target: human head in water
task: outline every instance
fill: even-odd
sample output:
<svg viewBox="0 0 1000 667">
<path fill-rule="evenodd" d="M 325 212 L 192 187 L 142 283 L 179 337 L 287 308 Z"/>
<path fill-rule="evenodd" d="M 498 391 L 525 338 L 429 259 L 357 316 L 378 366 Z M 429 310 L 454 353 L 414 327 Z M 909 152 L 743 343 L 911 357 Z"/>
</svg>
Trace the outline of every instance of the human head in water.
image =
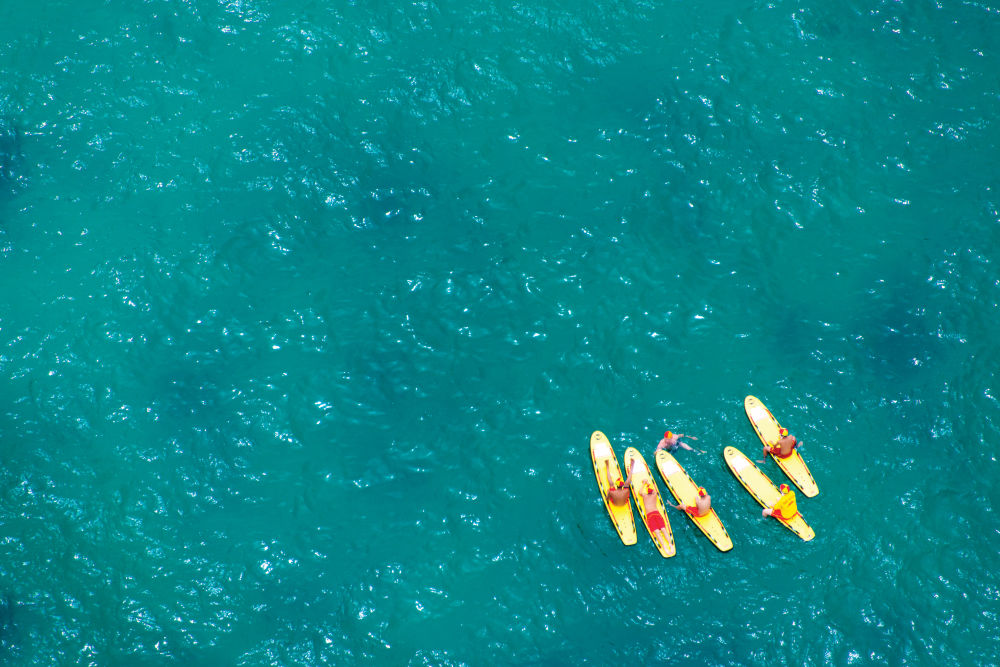
<svg viewBox="0 0 1000 667">
<path fill-rule="evenodd" d="M 780 428 L 779 431 L 780 437 L 784 437 L 789 435 L 789 431 L 785 428 Z"/>
<path fill-rule="evenodd" d="M 698 487 L 697 491 L 700 498 L 701 497 L 705 497 L 707 494 L 707 492 L 704 487 Z"/>
<path fill-rule="evenodd" d="M 779 488 L 780 492 L 783 494 L 787 493 L 790 491 L 790 487 L 786 484 L 781 484 Z"/>
</svg>

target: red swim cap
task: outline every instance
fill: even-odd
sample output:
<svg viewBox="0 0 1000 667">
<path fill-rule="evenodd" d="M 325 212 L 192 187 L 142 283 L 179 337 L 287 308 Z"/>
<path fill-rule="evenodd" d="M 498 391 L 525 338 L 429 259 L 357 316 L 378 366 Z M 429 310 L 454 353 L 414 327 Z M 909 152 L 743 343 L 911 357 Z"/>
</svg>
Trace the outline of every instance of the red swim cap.
<svg viewBox="0 0 1000 667">
<path fill-rule="evenodd" d="M 787 493 L 790 489 L 790 487 L 786 484 L 781 484 L 779 488 L 779 490 L 783 493 Z"/>
<path fill-rule="evenodd" d="M 782 437 L 787 436 L 789 433 L 787 429 L 785 428 L 781 428 L 780 427 L 779 432 Z"/>
<path fill-rule="evenodd" d="M 664 433 L 664 437 L 665 439 L 669 439 L 673 436 L 672 432 L 668 430 Z"/>
<path fill-rule="evenodd" d="M 702 487 L 698 487 L 697 491 L 699 496 L 702 497 L 706 496 L 707 494 L 706 490 Z"/>
</svg>

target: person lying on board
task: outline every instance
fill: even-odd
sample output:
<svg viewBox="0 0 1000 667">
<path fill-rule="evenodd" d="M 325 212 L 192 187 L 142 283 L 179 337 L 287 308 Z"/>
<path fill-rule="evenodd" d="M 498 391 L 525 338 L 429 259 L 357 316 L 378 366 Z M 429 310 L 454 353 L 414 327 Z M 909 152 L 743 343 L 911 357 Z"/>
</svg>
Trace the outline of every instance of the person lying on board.
<svg viewBox="0 0 1000 667">
<path fill-rule="evenodd" d="M 643 500 L 645 520 L 650 531 L 659 542 L 665 545 L 669 544 L 669 537 L 666 530 L 666 524 L 665 519 L 659 510 L 656 500 L 657 495 L 652 485 L 647 484 L 644 493 L 640 494 Z"/>
<path fill-rule="evenodd" d="M 796 449 L 804 445 L 802 442 L 797 440 L 794 436 L 790 435 L 787 429 L 781 428 L 779 431 L 780 439 L 774 445 L 764 446 L 762 456 L 765 457 L 757 462 L 764 463 L 768 453 L 772 453 L 775 457 L 783 459 L 788 457 Z"/>
<path fill-rule="evenodd" d="M 676 509 L 684 511 L 693 517 L 701 517 L 707 515 L 711 509 L 711 497 L 703 487 L 697 487 L 698 496 L 694 505 L 683 506 L 679 504 L 675 505 L 668 502 L 668 504 Z"/>
<path fill-rule="evenodd" d="M 773 516 L 778 519 L 790 520 L 798 514 L 795 494 L 787 484 L 781 484 L 779 490 L 782 494 L 778 501 L 770 508 L 764 508 L 762 512 L 763 517 Z"/>
<path fill-rule="evenodd" d="M 635 460 L 633 459 L 628 471 L 628 476 L 623 482 L 620 477 L 617 481 L 612 480 L 610 470 L 609 461 L 605 460 L 605 468 L 609 489 L 607 495 L 609 502 L 615 506 L 624 506 L 628 504 L 630 499 L 630 488 L 633 468 L 635 464 Z"/>
<path fill-rule="evenodd" d="M 678 449 L 678 447 L 691 451 L 698 451 L 706 454 L 705 450 L 695 450 L 687 444 L 680 441 L 680 438 L 686 437 L 696 441 L 698 437 L 682 434 L 675 434 L 670 431 L 666 431 L 663 437 L 657 445 L 656 450 L 666 449 L 669 453 Z"/>
</svg>

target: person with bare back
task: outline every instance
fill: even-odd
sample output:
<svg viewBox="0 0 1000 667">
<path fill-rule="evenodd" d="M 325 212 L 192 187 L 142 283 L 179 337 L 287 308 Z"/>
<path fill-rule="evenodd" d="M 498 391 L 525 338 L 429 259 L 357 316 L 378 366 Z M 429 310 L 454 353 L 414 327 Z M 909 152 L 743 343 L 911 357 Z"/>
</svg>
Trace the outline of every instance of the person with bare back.
<svg viewBox="0 0 1000 667">
<path fill-rule="evenodd" d="M 683 506 L 679 504 L 675 505 L 671 503 L 667 503 L 676 509 L 684 511 L 693 517 L 702 517 L 709 513 L 711 509 L 711 497 L 703 487 L 698 487 L 697 491 L 698 495 L 694 505 Z"/>
<path fill-rule="evenodd" d="M 666 529 L 666 521 L 659 509 L 657 502 L 657 495 L 653 487 L 647 484 L 645 489 L 641 496 L 643 500 L 643 511 L 649 530 L 662 545 L 670 545 L 670 536 Z"/>
<path fill-rule="evenodd" d="M 605 471 L 607 476 L 608 486 L 608 491 L 607 496 L 611 505 L 620 507 L 629 504 L 630 496 L 630 486 L 632 478 L 632 466 L 629 467 L 627 478 L 623 481 L 620 477 L 616 480 L 612 480 L 609 463 L 606 459 L 605 464 Z"/>
<path fill-rule="evenodd" d="M 797 440 L 794 435 L 790 435 L 787 429 L 781 428 L 779 431 L 779 440 L 774 445 L 768 446 L 764 445 L 762 457 L 765 457 L 757 462 L 764 463 L 767 455 L 769 452 L 777 458 L 784 459 L 791 455 L 793 451 L 802 446 L 802 441 Z"/>
</svg>

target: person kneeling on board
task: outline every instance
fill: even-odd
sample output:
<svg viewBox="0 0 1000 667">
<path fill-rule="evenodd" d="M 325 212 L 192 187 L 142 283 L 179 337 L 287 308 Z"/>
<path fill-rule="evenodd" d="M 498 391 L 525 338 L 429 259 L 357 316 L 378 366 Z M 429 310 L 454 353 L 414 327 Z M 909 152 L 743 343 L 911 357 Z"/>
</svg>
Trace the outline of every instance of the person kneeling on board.
<svg viewBox="0 0 1000 667">
<path fill-rule="evenodd" d="M 657 496 L 652 486 L 647 484 L 645 488 L 645 492 L 641 494 L 643 499 L 644 513 L 649 530 L 655 536 L 664 544 L 669 544 L 668 535 L 666 531 L 666 524 L 665 519 L 659 510 L 656 500 Z"/>
<path fill-rule="evenodd" d="M 778 501 L 770 508 L 764 508 L 762 512 L 763 517 L 773 516 L 778 519 L 790 520 L 798 514 L 795 494 L 787 484 L 781 484 L 779 489 L 782 494 Z"/>
<path fill-rule="evenodd" d="M 764 446 L 762 456 L 765 457 L 757 462 L 764 463 L 768 453 L 772 453 L 775 457 L 783 459 L 789 457 L 794 450 L 803 445 L 803 443 L 795 438 L 795 436 L 790 435 L 787 429 L 781 428 L 779 431 L 780 439 L 774 445 Z"/>
<path fill-rule="evenodd" d="M 605 464 L 605 469 L 609 488 L 607 496 L 612 505 L 621 507 L 629 504 L 630 498 L 630 493 L 629 488 L 631 484 L 632 472 L 635 463 L 634 459 L 628 470 L 628 477 L 623 481 L 619 478 L 617 482 L 613 481 L 610 472 L 609 463 L 606 459 Z"/>
<path fill-rule="evenodd" d="M 679 504 L 675 505 L 668 503 L 675 508 L 686 512 L 693 517 L 702 517 L 709 513 L 711 506 L 711 497 L 703 487 L 698 487 L 698 497 L 693 505 L 683 506 Z"/>
<path fill-rule="evenodd" d="M 675 434 L 670 431 L 666 431 L 657 446 L 656 451 L 664 449 L 668 452 L 673 452 L 679 448 L 683 448 L 690 451 L 698 451 L 705 454 L 705 450 L 696 450 L 685 443 L 680 441 L 680 438 L 686 437 L 696 441 L 698 437 L 682 434 Z"/>
</svg>

